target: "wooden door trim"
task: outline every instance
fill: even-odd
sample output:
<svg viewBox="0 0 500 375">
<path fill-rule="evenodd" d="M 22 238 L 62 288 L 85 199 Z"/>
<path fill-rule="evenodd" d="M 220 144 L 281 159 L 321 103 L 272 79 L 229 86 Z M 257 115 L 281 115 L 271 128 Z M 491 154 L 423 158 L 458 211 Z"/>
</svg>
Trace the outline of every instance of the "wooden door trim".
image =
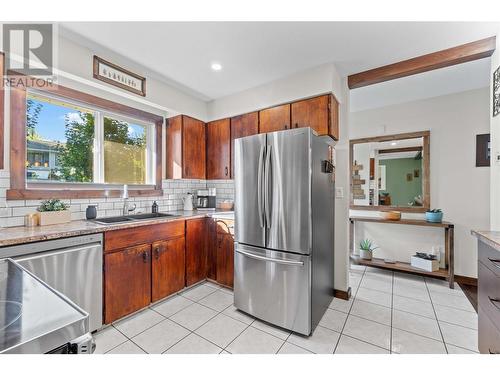
<svg viewBox="0 0 500 375">
<path fill-rule="evenodd" d="M 483 39 L 427 54 L 394 63 L 347 76 L 349 89 L 353 89 L 404 77 L 450 66 L 459 64 L 484 58 L 491 56 L 495 50 L 496 44 L 496 36 Z"/>
</svg>

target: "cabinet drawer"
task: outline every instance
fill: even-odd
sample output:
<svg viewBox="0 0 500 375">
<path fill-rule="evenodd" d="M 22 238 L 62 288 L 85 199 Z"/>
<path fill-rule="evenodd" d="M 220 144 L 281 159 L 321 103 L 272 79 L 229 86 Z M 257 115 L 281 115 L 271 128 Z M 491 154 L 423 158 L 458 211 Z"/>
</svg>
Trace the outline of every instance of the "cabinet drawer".
<svg viewBox="0 0 500 375">
<path fill-rule="evenodd" d="M 500 277 L 497 276 L 481 262 L 478 262 L 478 302 L 482 309 L 492 321 L 496 325 L 497 329 L 500 329 Z"/>
<path fill-rule="evenodd" d="M 483 242 L 478 240 L 478 257 L 480 262 L 481 262 L 497 276 L 500 277 L 500 252 L 492 248 Z"/>
<path fill-rule="evenodd" d="M 500 354 L 500 332 L 497 328 L 491 321 L 479 305 L 479 328 L 478 332 L 479 336 L 479 349 L 480 353 L 485 354 Z"/>
<path fill-rule="evenodd" d="M 184 236 L 185 228 L 185 221 L 182 220 L 172 222 L 156 224 L 146 225 L 133 228 L 122 229 L 108 232 L 105 233 L 104 240 L 104 246 L 105 252 L 145 243 L 151 243 L 155 241 Z"/>
</svg>

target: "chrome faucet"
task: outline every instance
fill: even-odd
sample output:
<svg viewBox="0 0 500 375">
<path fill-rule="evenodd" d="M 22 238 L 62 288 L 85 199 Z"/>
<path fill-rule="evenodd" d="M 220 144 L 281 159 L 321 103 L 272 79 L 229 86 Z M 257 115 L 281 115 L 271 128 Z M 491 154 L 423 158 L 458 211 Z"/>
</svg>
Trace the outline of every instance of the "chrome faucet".
<svg viewBox="0 0 500 375">
<path fill-rule="evenodd" d="M 124 216 L 128 215 L 129 213 L 134 211 L 136 208 L 136 204 L 134 203 L 132 209 L 128 201 L 129 197 L 128 192 L 128 185 L 124 184 L 126 185 L 123 185 L 123 189 L 122 198 L 124 199 L 123 210 L 122 212 Z"/>
</svg>

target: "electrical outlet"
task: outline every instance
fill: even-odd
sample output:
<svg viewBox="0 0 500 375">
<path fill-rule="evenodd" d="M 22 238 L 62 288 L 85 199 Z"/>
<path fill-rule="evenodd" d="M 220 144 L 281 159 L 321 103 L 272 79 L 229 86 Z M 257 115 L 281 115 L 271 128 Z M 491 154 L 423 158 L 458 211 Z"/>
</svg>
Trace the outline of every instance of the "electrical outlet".
<svg viewBox="0 0 500 375">
<path fill-rule="evenodd" d="M 336 187 L 335 190 L 335 195 L 336 199 L 340 199 L 344 198 L 344 191 L 343 187 Z"/>
</svg>

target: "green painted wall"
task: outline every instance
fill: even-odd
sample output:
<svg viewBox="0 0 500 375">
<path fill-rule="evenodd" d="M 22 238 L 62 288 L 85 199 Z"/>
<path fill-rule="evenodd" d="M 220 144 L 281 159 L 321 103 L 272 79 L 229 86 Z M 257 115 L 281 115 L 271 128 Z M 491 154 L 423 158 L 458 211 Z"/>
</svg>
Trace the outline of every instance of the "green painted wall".
<svg viewBox="0 0 500 375">
<path fill-rule="evenodd" d="M 379 160 L 379 165 L 386 165 L 386 190 L 380 190 L 379 193 L 389 193 L 391 198 L 391 205 L 398 206 L 407 206 L 409 202 L 413 201 L 414 197 L 422 194 L 422 160 L 416 160 L 413 158 L 401 158 L 397 159 L 393 159 Z M 414 177 L 414 170 L 419 169 L 419 177 Z M 407 181 L 407 174 L 411 173 L 412 177 L 412 181 Z"/>
</svg>

